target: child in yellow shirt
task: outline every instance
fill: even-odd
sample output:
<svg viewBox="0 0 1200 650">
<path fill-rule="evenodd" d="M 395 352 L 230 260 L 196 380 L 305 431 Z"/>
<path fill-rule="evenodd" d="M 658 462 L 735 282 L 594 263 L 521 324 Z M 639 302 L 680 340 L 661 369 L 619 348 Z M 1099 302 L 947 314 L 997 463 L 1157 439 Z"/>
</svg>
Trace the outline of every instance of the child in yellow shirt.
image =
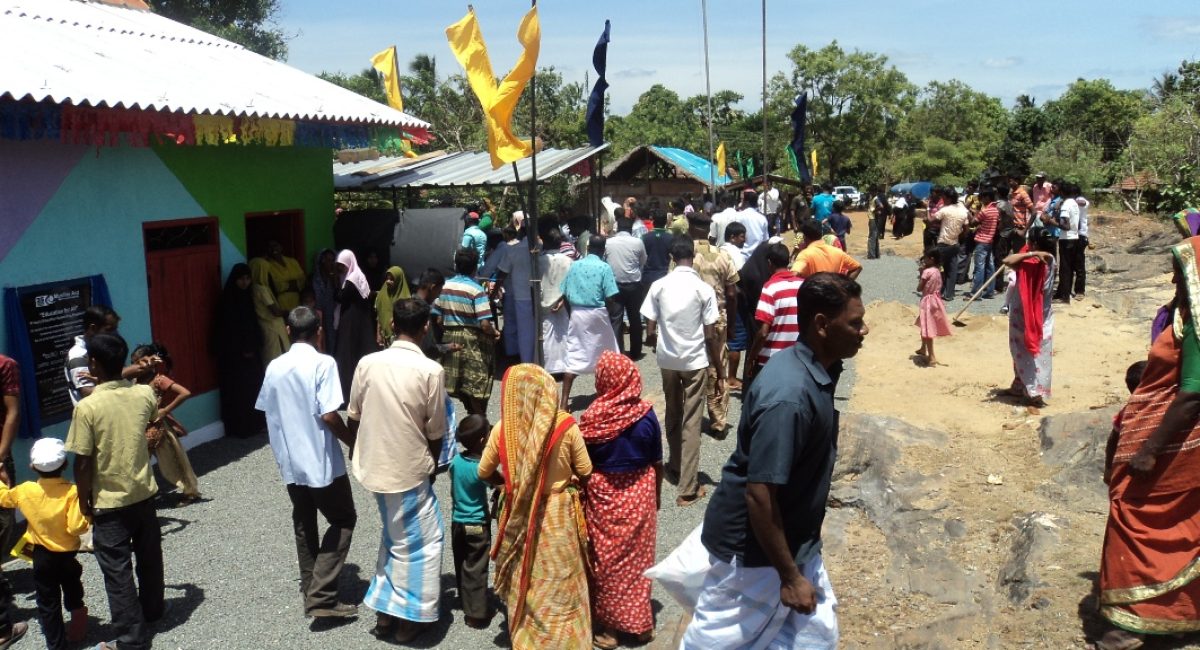
<svg viewBox="0 0 1200 650">
<path fill-rule="evenodd" d="M 77 643 L 86 636 L 87 610 L 83 603 L 82 568 L 76 557 L 80 544 L 79 536 L 87 530 L 89 523 L 80 510 L 76 486 L 61 478 L 67 459 L 63 441 L 55 438 L 40 438 L 31 447 L 31 467 L 39 476 L 38 480 L 25 482 L 10 489 L 0 482 L 0 507 L 19 508 L 27 521 L 29 537 L 32 543 L 33 571 L 38 617 L 49 650 L 67 649 L 69 643 Z M 62 609 L 64 602 L 71 615 L 70 627 L 64 627 Z"/>
</svg>

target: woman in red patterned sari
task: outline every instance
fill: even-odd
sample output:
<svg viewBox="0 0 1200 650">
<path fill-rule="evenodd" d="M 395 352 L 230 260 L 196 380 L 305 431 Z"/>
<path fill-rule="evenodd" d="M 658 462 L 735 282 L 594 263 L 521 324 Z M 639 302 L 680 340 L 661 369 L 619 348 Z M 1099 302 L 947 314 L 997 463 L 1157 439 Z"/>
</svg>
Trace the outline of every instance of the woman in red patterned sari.
<svg viewBox="0 0 1200 650">
<path fill-rule="evenodd" d="M 579 429 L 571 415 L 558 409 L 558 389 L 551 375 L 535 364 L 521 364 L 508 369 L 501 386 L 501 422 L 494 427 L 481 458 L 478 471 L 480 478 L 503 486 L 504 496 L 493 554 L 495 592 L 506 604 L 511 646 L 517 650 L 540 650 L 546 648 L 585 648 L 590 647 L 591 623 L 586 564 L 587 538 L 578 488 L 593 471 Z"/>
<path fill-rule="evenodd" d="M 1200 238 L 1194 237 L 1173 248 L 1176 294 L 1173 323 L 1154 340 L 1141 381 L 1129 400 L 1108 449 L 1110 508 L 1102 554 L 1100 581 L 1100 613 L 1114 627 L 1095 642 L 1103 650 L 1131 650 L 1142 646 L 1144 634 L 1171 634 L 1200 631 L 1200 523 L 1200 347 L 1194 315 L 1200 307 L 1200 270 L 1197 266 Z"/>
<path fill-rule="evenodd" d="M 655 563 L 657 511 L 661 501 L 662 449 L 660 425 L 650 402 L 641 399 L 642 381 L 637 367 L 628 357 L 607 350 L 600 357 L 595 373 L 597 398 L 580 417 L 580 428 L 594 469 L 585 493 L 585 511 L 592 558 L 592 596 L 595 646 L 605 650 L 617 647 L 616 632 L 635 635 L 640 645 L 653 639 L 654 622 L 651 606 L 651 581 L 642 574 Z"/>
</svg>

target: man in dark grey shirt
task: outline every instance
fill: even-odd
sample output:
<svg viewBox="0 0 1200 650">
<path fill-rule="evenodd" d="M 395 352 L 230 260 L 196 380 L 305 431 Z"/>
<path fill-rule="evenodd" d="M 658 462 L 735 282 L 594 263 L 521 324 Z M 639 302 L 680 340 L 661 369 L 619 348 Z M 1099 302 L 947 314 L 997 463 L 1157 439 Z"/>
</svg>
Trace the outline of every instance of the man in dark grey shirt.
<svg viewBox="0 0 1200 650">
<path fill-rule="evenodd" d="M 711 564 L 682 648 L 765 646 L 774 641 L 773 647 L 836 647 L 837 637 L 835 598 L 821 559 L 821 530 L 837 449 L 838 413 L 832 402 L 843 359 L 855 356 L 868 332 L 858 283 L 838 274 L 820 273 L 807 278 L 798 295 L 801 338 L 793 347 L 774 355 L 759 374 L 745 398 L 736 447 L 722 471 L 722 478 L 707 508 L 701 540 Z"/>
</svg>

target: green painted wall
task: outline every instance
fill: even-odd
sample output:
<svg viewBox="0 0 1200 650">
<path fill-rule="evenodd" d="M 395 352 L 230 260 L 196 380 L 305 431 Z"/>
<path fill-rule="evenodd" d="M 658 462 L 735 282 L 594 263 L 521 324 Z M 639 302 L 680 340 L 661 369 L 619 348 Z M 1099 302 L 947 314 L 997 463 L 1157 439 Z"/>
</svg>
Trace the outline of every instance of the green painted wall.
<svg viewBox="0 0 1200 650">
<path fill-rule="evenodd" d="M 303 259 L 306 269 L 316 251 L 332 244 L 332 198 L 333 194 L 332 161 L 329 149 L 317 148 L 244 146 L 231 145 L 208 147 L 156 147 L 155 152 L 208 215 L 218 217 L 224 234 L 244 256 L 246 251 L 244 217 L 246 213 L 299 209 L 304 211 L 306 253 Z M 221 260 L 226 271 L 239 260 Z"/>
</svg>

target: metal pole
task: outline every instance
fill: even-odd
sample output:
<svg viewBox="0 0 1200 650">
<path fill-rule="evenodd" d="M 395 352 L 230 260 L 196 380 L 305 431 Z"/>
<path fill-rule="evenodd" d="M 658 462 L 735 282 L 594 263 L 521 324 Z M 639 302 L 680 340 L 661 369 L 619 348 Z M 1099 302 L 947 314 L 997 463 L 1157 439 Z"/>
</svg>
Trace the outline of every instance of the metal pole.
<svg viewBox="0 0 1200 650">
<path fill-rule="evenodd" d="M 767 1 L 762 0 L 761 4 L 762 10 L 762 103 L 763 125 L 763 148 L 762 171 L 764 188 L 767 181 L 768 169 L 768 126 L 767 103 Z"/>
<path fill-rule="evenodd" d="M 530 128 L 533 147 L 533 152 L 530 158 L 531 172 L 529 199 L 529 212 L 526 217 L 527 231 L 526 235 L 531 261 L 530 288 L 534 318 L 533 326 L 536 332 L 535 363 L 544 366 L 541 294 L 540 280 L 541 276 L 540 263 L 541 244 L 538 235 L 538 184 L 536 160 L 537 149 L 536 108 L 536 66 L 529 84 L 530 96 Z M 531 0 L 531 7 L 536 7 L 537 0 Z"/>
<path fill-rule="evenodd" d="M 715 156 L 713 128 L 713 117 L 709 57 L 709 45 L 706 0 L 701 0 L 703 31 L 704 55 L 708 121 L 708 127 L 709 161 L 713 161 Z M 709 188 L 711 201 L 716 202 L 716 179 L 717 173 L 724 175 L 726 170 L 716 170 L 714 161 L 710 166 L 710 179 Z"/>
</svg>

